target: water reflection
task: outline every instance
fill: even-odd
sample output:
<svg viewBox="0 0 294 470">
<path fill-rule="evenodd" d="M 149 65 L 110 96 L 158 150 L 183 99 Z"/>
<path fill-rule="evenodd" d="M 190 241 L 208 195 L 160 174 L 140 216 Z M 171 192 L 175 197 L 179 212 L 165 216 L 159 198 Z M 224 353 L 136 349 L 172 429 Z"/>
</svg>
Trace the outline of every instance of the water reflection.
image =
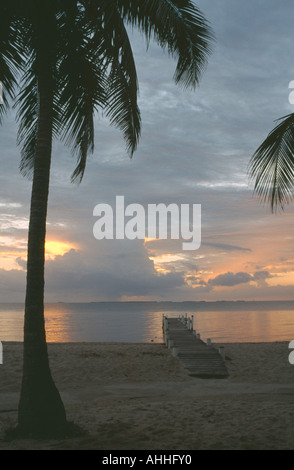
<svg viewBox="0 0 294 470">
<path fill-rule="evenodd" d="M 133 302 L 129 303 L 92 303 L 70 304 L 66 303 L 46 304 L 45 313 L 47 342 L 154 342 L 159 343 L 163 341 L 162 332 L 162 315 L 177 316 L 187 313 L 188 316 L 194 315 L 194 326 L 204 340 L 210 338 L 216 342 L 256 342 L 289 341 L 294 340 L 294 310 L 239 310 L 205 310 L 201 311 L 189 308 L 185 311 L 186 304 L 167 305 L 163 309 L 161 304 Z M 23 341 L 24 306 L 20 304 L 0 304 L 0 341 Z"/>
<path fill-rule="evenodd" d="M 211 312 L 188 312 L 194 314 L 196 329 L 200 332 L 201 337 L 214 339 L 217 342 L 262 342 L 289 341 L 294 335 L 294 311 L 229 311 L 227 312 L 213 311 Z"/>
<path fill-rule="evenodd" d="M 163 341 L 162 328 L 162 316 L 164 312 L 158 311 L 159 312 L 150 311 L 146 312 L 146 317 L 144 321 L 144 328 L 142 338 L 142 342 L 154 342 L 158 343 Z"/>
<path fill-rule="evenodd" d="M 0 341 L 23 341 L 23 333 L 24 311 L 24 306 L 21 304 L 0 304 Z"/>
<path fill-rule="evenodd" d="M 72 323 L 72 315 L 71 308 L 65 304 L 50 304 L 45 306 L 45 315 L 46 337 L 48 342 L 71 342 L 75 341 L 74 337 L 75 337 L 74 325 Z"/>
</svg>

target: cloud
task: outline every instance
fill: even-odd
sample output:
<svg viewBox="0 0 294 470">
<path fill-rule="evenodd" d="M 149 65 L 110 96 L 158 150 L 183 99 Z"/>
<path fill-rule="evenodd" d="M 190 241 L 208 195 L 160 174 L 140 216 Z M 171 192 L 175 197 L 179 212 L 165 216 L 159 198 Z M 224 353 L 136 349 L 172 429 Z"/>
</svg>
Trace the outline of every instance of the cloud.
<svg viewBox="0 0 294 470">
<path fill-rule="evenodd" d="M 1 297 L 1 302 L 24 302 L 25 298 L 25 288 L 26 276 L 24 271 L 20 270 L 9 270 L 0 269 L 0 275 Z"/>
<path fill-rule="evenodd" d="M 249 283 L 253 281 L 260 282 L 264 282 L 273 276 L 267 271 L 257 271 L 252 275 L 246 272 L 236 272 L 238 273 L 229 272 L 219 275 L 212 279 L 208 279 L 207 285 L 215 287 L 223 286 L 224 287 L 233 287 L 240 284 L 244 284 Z"/>
<path fill-rule="evenodd" d="M 214 279 L 209 279 L 207 284 L 214 287 L 219 286 L 230 286 L 230 287 L 245 283 L 252 281 L 253 277 L 249 274 L 245 272 L 241 272 L 235 273 L 231 272 L 227 272 L 227 273 L 216 276 Z"/>
<path fill-rule="evenodd" d="M 274 277 L 266 270 L 261 270 L 263 271 L 258 271 L 254 273 L 253 279 L 256 281 L 260 281 L 268 279 Z"/>
<path fill-rule="evenodd" d="M 97 300 L 120 300 L 124 297 L 143 297 L 154 296 L 162 298 L 167 297 L 176 289 L 181 288 L 185 283 L 182 274 L 173 272 L 161 275 L 156 272 L 153 262 L 149 260 L 141 243 L 131 243 L 126 241 L 116 244 L 100 241 L 98 251 L 90 250 L 86 253 L 73 250 L 46 263 L 46 300 L 57 301 L 61 299 L 66 301 Z"/>
<path fill-rule="evenodd" d="M 221 243 L 214 242 L 216 243 L 210 242 L 203 242 L 201 243 L 203 246 L 207 246 L 211 247 L 216 248 L 227 251 L 235 251 L 250 252 L 253 251 L 249 248 L 242 247 L 234 245 Z"/>
<path fill-rule="evenodd" d="M 16 263 L 24 270 L 26 270 L 27 266 L 27 261 L 21 258 L 22 257 L 17 257 L 16 259 Z"/>
</svg>

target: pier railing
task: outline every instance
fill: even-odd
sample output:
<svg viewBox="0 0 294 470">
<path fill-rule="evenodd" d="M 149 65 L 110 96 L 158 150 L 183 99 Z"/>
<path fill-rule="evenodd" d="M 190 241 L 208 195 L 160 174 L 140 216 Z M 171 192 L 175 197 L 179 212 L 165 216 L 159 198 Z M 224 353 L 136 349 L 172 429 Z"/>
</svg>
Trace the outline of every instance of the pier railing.
<svg viewBox="0 0 294 470">
<path fill-rule="evenodd" d="M 190 317 L 186 314 L 175 317 L 168 317 L 163 314 L 162 322 L 164 342 L 171 351 L 174 356 L 182 360 L 185 367 L 189 370 L 190 375 L 202 377 L 228 377 L 228 372 L 225 363 L 225 354 L 224 347 L 214 348 L 212 344 L 211 338 L 207 338 L 205 343 L 201 340 L 200 333 L 196 329 L 194 315 Z"/>
</svg>

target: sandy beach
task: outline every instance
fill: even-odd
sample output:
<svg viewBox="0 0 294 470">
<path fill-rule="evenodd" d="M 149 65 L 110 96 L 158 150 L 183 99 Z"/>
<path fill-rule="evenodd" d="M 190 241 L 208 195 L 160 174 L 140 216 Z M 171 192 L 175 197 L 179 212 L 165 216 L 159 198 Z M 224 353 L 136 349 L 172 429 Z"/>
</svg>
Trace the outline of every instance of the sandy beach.
<svg viewBox="0 0 294 470">
<path fill-rule="evenodd" d="M 45 449 L 160 450 L 277 449 L 294 449 L 294 365 L 289 364 L 289 343 L 255 343 L 225 344 L 226 364 L 230 374 L 229 379 L 200 379 L 189 376 L 179 360 L 171 355 L 170 351 L 163 344 L 105 343 L 83 343 L 49 344 L 50 363 L 53 377 L 65 404 L 68 419 L 87 431 L 83 436 L 61 440 L 25 440 L 5 441 L 3 437 L 6 429 L 16 424 L 22 365 L 22 343 L 3 343 L 3 363 L 0 367 L 0 450 Z"/>
</svg>

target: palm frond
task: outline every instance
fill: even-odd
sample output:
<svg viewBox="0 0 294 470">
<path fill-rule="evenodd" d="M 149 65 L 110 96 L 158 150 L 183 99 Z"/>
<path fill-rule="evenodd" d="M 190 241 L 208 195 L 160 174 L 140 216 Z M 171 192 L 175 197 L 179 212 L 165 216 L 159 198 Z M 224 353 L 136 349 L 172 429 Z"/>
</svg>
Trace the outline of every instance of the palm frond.
<svg viewBox="0 0 294 470">
<path fill-rule="evenodd" d="M 121 130 L 125 139 L 128 153 L 132 156 L 137 147 L 141 129 L 141 120 L 140 113 L 137 102 L 139 88 L 135 63 L 131 46 L 124 22 L 121 13 L 117 7 L 117 2 L 112 0 L 102 0 L 98 2 L 92 1 L 85 2 L 86 9 L 85 14 L 96 36 L 101 38 L 100 43 L 100 49 L 101 59 L 104 65 L 107 76 L 106 101 L 105 112 L 111 123 Z"/>
<path fill-rule="evenodd" d="M 17 143 L 21 146 L 21 153 L 20 170 L 23 175 L 29 178 L 32 176 L 34 165 L 34 158 L 37 139 L 39 112 L 38 78 L 36 70 L 36 57 L 34 53 L 31 57 L 27 57 L 27 69 L 22 78 L 21 85 L 21 90 L 14 105 L 17 110 L 16 118 L 19 123 Z M 53 93 L 52 113 L 51 118 L 53 136 L 58 137 L 60 132 L 61 112 L 58 100 L 58 85 L 55 79 L 52 86 L 55 86 Z M 54 79 L 55 74 L 52 75 Z"/>
<path fill-rule="evenodd" d="M 29 68 L 23 79 L 24 84 L 16 102 L 15 105 L 18 109 L 16 117 L 19 122 L 18 135 L 17 143 L 21 146 L 21 153 L 20 170 L 23 175 L 29 177 L 31 177 L 34 166 L 34 158 L 37 138 L 38 122 L 39 111 L 38 100 L 38 82 L 36 76 L 32 73 L 30 68 Z"/>
<path fill-rule="evenodd" d="M 72 145 L 73 152 L 77 157 L 77 166 L 72 176 L 72 181 L 81 180 L 83 176 L 86 164 L 88 153 L 93 153 L 94 149 L 94 114 L 105 106 L 106 102 L 106 96 L 105 89 L 107 85 L 107 81 L 105 75 L 105 68 L 101 61 L 99 50 L 99 43 L 92 46 L 93 39 L 89 38 L 81 37 L 79 42 L 74 47 L 70 47 L 67 54 L 62 60 L 59 66 L 59 74 L 61 78 L 59 82 L 59 105 L 62 110 L 62 116 L 60 128 L 63 134 L 62 137 L 65 141 L 67 145 Z"/>
<path fill-rule="evenodd" d="M 177 63 L 174 78 L 175 82 L 186 87 L 195 88 L 199 83 L 202 73 L 206 66 L 208 57 L 212 51 L 212 47 L 214 40 L 214 36 L 211 28 L 202 14 L 192 1 L 186 0 L 118 0 L 118 4 L 121 10 L 124 19 L 133 26 L 137 26 L 145 35 L 148 43 L 153 38 L 162 48 L 166 48 L 169 54 L 177 58 Z"/>
<path fill-rule="evenodd" d="M 270 132 L 268 136 L 255 152 L 249 163 L 249 175 L 251 179 L 255 179 L 254 191 L 259 196 L 261 200 L 270 204 L 272 212 L 279 208 L 283 209 L 294 197 L 294 113 L 279 119 L 279 124 Z"/>
<path fill-rule="evenodd" d="M 139 88 L 134 58 L 126 26 L 136 26 L 146 37 L 147 43 L 153 39 L 171 55 L 178 60 L 174 77 L 176 83 L 192 88 L 197 85 L 211 50 L 213 35 L 207 22 L 191 0 L 80 0 L 76 2 L 69 0 L 53 0 L 43 5 L 36 0 L 10 0 L 17 11 L 7 23 L 9 27 L 7 31 L 0 28 L 0 78 L 7 89 L 4 99 L 8 107 L 8 96 L 14 97 L 15 78 L 19 63 L 24 62 L 21 91 L 17 99 L 19 126 L 18 141 L 22 146 L 21 163 L 21 172 L 28 176 L 33 168 L 38 128 L 39 107 L 38 94 L 38 77 L 43 65 L 50 63 L 48 81 L 53 107 L 50 117 L 53 136 L 60 137 L 71 147 L 77 159 L 77 165 L 72 176 L 72 180 L 82 179 L 88 154 L 94 151 L 94 115 L 102 109 L 112 123 L 122 131 L 130 156 L 136 151 L 141 131 L 141 117 L 137 102 Z M 0 27 L 2 22 L 0 14 Z"/>
<path fill-rule="evenodd" d="M 120 62 L 114 62 L 109 75 L 108 100 L 106 115 L 110 118 L 110 122 L 120 129 L 123 133 L 127 146 L 128 153 L 132 156 L 137 147 L 141 129 L 141 121 L 140 112 L 137 103 L 137 94 L 132 84 L 125 75 L 123 68 Z"/>
<path fill-rule="evenodd" d="M 15 97 L 18 84 L 17 81 L 23 68 L 24 62 L 22 54 L 22 40 L 18 27 L 19 20 L 15 18 L 12 8 L 7 5 L 1 4 L 0 11 L 0 80 L 2 84 L 3 102 L 0 107 L 0 124 L 2 123 L 3 117 L 9 108 L 10 103 Z"/>
</svg>

